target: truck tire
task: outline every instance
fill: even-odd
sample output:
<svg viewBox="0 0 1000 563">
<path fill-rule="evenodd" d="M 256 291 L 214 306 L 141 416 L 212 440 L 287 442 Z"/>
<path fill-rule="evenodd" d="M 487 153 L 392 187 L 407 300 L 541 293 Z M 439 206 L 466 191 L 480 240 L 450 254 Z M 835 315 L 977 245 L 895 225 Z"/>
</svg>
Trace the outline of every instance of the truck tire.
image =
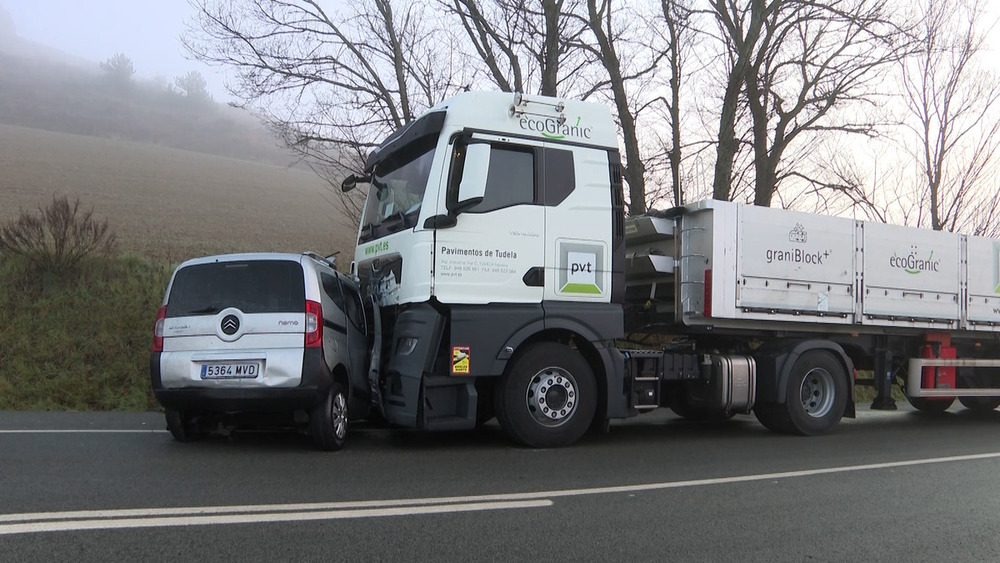
<svg viewBox="0 0 1000 563">
<path fill-rule="evenodd" d="M 842 417 L 847 403 L 848 385 L 847 374 L 841 362 L 830 352 L 823 350 L 810 350 L 800 355 L 792 366 L 786 386 L 784 404 L 761 404 L 755 407 L 755 414 L 764 426 L 775 431 L 805 435 L 818 435 L 829 431 L 836 426 Z"/>
<path fill-rule="evenodd" d="M 314 408 L 311 412 L 309 421 L 310 433 L 315 444 L 323 450 L 334 451 L 341 449 L 345 444 L 348 431 L 348 399 L 340 383 L 334 382 L 325 400 Z"/>
<path fill-rule="evenodd" d="M 996 409 L 1000 404 L 1000 397 L 958 397 L 958 399 L 965 408 L 977 413 L 990 412 Z M 957 385 L 960 388 L 985 388 L 992 387 L 994 381 L 989 377 L 980 377 L 979 374 L 964 372 L 960 370 Z"/>
<path fill-rule="evenodd" d="M 786 433 L 790 433 L 793 431 L 791 422 L 788 416 L 788 412 L 784 405 L 777 403 L 764 403 L 762 402 L 755 405 L 753 411 L 756 418 L 767 429 L 775 432 Z"/>
<path fill-rule="evenodd" d="M 732 411 L 727 411 L 723 409 L 716 409 L 691 406 L 685 394 L 680 394 L 671 402 L 670 407 L 673 412 L 684 419 L 696 422 L 724 422 L 734 417 L 736 413 Z"/>
<path fill-rule="evenodd" d="M 913 407 L 919 411 L 930 414 L 942 414 L 953 404 L 954 398 L 940 398 L 912 397 L 906 395 L 907 400 Z"/>
<path fill-rule="evenodd" d="M 172 409 L 165 409 L 165 417 L 168 430 L 176 441 L 184 443 L 194 441 L 202 438 L 204 434 L 191 413 Z"/>
<path fill-rule="evenodd" d="M 1000 397 L 959 397 L 958 399 L 963 406 L 972 411 L 977 412 L 989 412 L 995 410 L 1000 404 Z"/>
<path fill-rule="evenodd" d="M 590 426 L 596 410 L 597 389 L 592 369 L 579 353 L 566 345 L 546 342 L 533 344 L 511 362 L 495 390 L 495 411 L 503 430 L 515 441 L 533 447 L 557 447 L 568 446 L 582 437 Z"/>
</svg>

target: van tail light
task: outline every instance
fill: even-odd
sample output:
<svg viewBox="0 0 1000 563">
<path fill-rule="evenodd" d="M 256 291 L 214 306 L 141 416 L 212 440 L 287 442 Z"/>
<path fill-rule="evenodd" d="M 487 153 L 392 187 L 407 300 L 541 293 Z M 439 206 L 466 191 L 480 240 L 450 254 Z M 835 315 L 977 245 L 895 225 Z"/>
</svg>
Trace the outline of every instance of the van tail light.
<svg viewBox="0 0 1000 563">
<path fill-rule="evenodd" d="M 305 334 L 305 347 L 310 348 L 317 348 L 322 346 L 323 317 L 321 304 L 314 301 L 306 301 Z"/>
<path fill-rule="evenodd" d="M 158 310 L 154 326 L 154 336 L 152 348 L 152 352 L 163 352 L 163 335 L 165 320 L 166 306 L 161 306 Z"/>
</svg>

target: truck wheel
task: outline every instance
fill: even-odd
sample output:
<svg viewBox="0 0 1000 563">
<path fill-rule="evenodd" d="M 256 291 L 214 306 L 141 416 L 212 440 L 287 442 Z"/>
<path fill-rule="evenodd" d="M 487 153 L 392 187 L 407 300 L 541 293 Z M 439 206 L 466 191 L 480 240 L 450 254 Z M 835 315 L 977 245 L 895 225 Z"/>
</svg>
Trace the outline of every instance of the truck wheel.
<svg viewBox="0 0 1000 563">
<path fill-rule="evenodd" d="M 685 394 L 680 394 L 671 402 L 670 407 L 673 412 L 685 419 L 698 422 L 723 422 L 734 417 L 736 413 L 732 411 L 727 411 L 723 409 L 715 409 L 700 407 L 692 407 Z"/>
<path fill-rule="evenodd" d="M 1000 397 L 959 397 L 959 400 L 962 405 L 968 409 L 977 412 L 989 412 L 995 410 L 1000 404 Z"/>
<path fill-rule="evenodd" d="M 777 403 L 757 403 L 754 407 L 753 412 L 758 421 L 767 429 L 775 432 L 790 433 L 793 431 L 791 422 L 788 416 L 788 412 L 784 405 Z"/>
<path fill-rule="evenodd" d="M 554 343 L 538 343 L 531 346 L 512 361 L 495 391 L 495 410 L 503 430 L 515 440 L 531 447 L 558 447 L 570 445 L 583 436 L 592 422 L 596 409 L 596 385 L 591 368 L 579 353 L 566 345 Z"/>
<path fill-rule="evenodd" d="M 174 439 L 179 442 L 190 442 L 202 438 L 204 434 L 191 413 L 170 409 L 165 409 L 165 416 L 167 427 Z"/>
<path fill-rule="evenodd" d="M 802 435 L 815 435 L 824 433 L 832 429 L 842 418 L 847 400 L 848 387 L 846 371 L 841 363 L 831 353 L 821 350 L 812 350 L 804 353 L 796 360 L 791 370 L 786 389 L 784 409 L 787 415 L 787 420 L 779 421 L 779 427 L 787 423 L 786 431 Z"/>
<path fill-rule="evenodd" d="M 943 398 L 911 397 L 907 395 L 907 400 L 913 407 L 919 411 L 931 414 L 942 414 L 953 404 L 954 398 Z"/>
<path fill-rule="evenodd" d="M 314 408 L 310 414 L 310 433 L 317 446 L 324 450 L 331 451 L 339 450 L 344 446 L 348 430 L 348 419 L 347 396 L 340 384 L 334 382 L 325 400 Z"/>
</svg>

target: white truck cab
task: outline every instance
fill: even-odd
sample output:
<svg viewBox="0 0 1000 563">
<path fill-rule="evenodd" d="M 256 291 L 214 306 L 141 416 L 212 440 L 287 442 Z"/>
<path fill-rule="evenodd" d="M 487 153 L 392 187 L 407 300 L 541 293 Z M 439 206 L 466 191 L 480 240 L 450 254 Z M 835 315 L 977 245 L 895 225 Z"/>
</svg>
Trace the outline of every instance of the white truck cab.
<svg viewBox="0 0 1000 563">
<path fill-rule="evenodd" d="M 392 423 L 433 428 L 470 428 L 504 405 L 493 398 L 495 380 L 507 373 L 509 364 L 533 350 L 546 349 L 556 365 L 562 355 L 576 360 L 585 353 L 610 370 L 615 361 L 606 343 L 622 335 L 622 310 L 612 294 L 625 286 L 612 281 L 624 275 L 621 177 L 615 127 L 608 109 L 601 104 L 498 93 L 464 93 L 436 106 L 385 141 L 368 159 L 365 178 L 351 177 L 345 187 L 365 179 L 371 186 L 358 236 L 354 267 L 364 290 L 382 311 L 383 367 L 373 387 L 381 387 L 385 415 Z M 576 440 L 590 423 L 574 416 L 577 407 L 605 410 L 595 396 L 559 402 L 557 411 L 546 406 L 548 387 L 527 398 L 528 388 L 517 392 L 543 425 L 540 436 L 514 436 L 538 445 Z M 565 369 L 560 378 L 589 388 L 596 385 Z M 585 378 L 606 378 L 605 367 Z M 498 411 L 502 421 L 511 414 Z"/>
</svg>

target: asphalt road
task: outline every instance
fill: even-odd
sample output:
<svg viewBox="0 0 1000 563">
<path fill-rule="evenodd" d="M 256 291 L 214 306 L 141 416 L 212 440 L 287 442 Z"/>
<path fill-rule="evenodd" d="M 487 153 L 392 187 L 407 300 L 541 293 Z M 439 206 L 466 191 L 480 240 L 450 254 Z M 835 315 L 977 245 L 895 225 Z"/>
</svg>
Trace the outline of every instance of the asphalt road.
<svg viewBox="0 0 1000 563">
<path fill-rule="evenodd" d="M 512 446 L 494 425 L 473 433 L 434 434 L 378 428 L 356 428 L 345 451 L 330 454 L 314 450 L 308 438 L 291 434 L 239 434 L 185 445 L 172 441 L 159 414 L 69 413 L 0 413 L 0 561 L 288 561 L 293 560 L 376 561 L 1000 561 L 1000 411 L 978 416 L 957 408 L 941 417 L 929 417 L 904 409 L 895 413 L 861 412 L 828 436 L 806 438 L 775 435 L 745 416 L 722 424 L 693 424 L 660 412 L 613 425 L 610 433 L 560 450 L 532 450 Z"/>
</svg>

